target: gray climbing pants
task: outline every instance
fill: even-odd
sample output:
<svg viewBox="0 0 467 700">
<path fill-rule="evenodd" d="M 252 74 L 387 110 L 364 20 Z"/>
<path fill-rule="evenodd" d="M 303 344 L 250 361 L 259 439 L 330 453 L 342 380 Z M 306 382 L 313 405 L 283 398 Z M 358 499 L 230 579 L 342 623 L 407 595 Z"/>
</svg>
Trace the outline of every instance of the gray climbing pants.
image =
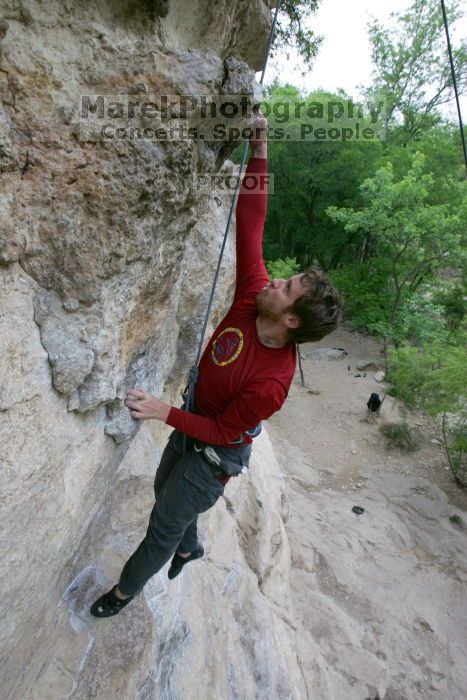
<svg viewBox="0 0 467 700">
<path fill-rule="evenodd" d="M 193 442 L 188 436 L 185 456 L 182 448 L 183 434 L 173 431 L 165 448 L 156 474 L 154 486 L 156 502 L 151 512 L 146 536 L 126 563 L 121 573 L 118 586 L 123 595 L 135 595 L 141 591 L 148 580 L 162 568 L 178 548 L 182 552 L 192 552 L 198 547 L 197 516 L 213 506 L 224 491 L 224 485 L 215 477 L 215 471 L 201 453 L 194 451 L 192 447 Z M 215 447 L 217 453 L 242 466 L 247 466 L 251 451 L 251 445 L 234 448 Z"/>
</svg>

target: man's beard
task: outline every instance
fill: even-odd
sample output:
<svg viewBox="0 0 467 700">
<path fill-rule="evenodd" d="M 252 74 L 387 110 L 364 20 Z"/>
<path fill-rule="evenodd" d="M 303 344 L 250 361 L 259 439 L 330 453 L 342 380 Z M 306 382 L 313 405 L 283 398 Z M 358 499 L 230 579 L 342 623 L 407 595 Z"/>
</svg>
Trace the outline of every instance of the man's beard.
<svg viewBox="0 0 467 700">
<path fill-rule="evenodd" d="M 266 299 L 259 294 L 256 298 L 256 305 L 258 316 L 269 321 L 276 322 L 280 320 L 280 315 L 270 309 L 268 303 Z"/>
</svg>

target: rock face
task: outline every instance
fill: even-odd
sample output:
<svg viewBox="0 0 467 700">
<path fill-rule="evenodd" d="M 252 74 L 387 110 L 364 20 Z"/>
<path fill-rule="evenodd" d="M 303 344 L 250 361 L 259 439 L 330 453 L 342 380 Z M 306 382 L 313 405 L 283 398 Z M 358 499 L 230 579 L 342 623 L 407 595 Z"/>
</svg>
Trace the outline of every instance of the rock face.
<svg viewBox="0 0 467 700">
<path fill-rule="evenodd" d="M 270 8 L 263 0 L 210 3 L 206 0 L 135 1 L 128 4 L 115 0 L 84 6 L 77 1 L 5 1 L 0 24 L 0 414 L 2 496 L 1 649 L 3 697 L 91 697 L 101 681 L 113 675 L 119 654 L 114 625 L 94 634 L 80 615 L 94 585 L 117 569 L 105 541 L 109 518 L 127 523 L 128 514 L 109 513 L 115 498 L 140 504 L 139 458 L 146 459 L 148 472 L 154 474 L 160 443 L 156 438 L 143 456 L 135 453 L 132 476 L 121 482 L 121 463 L 139 428 L 121 402 L 128 387 L 140 386 L 177 403 L 184 375 L 193 360 L 229 205 L 227 198 L 217 200 L 198 191 L 191 174 L 220 171 L 234 145 L 223 142 L 83 139 L 78 122 L 81 95 L 202 94 L 209 101 L 219 94 L 254 93 L 254 71 L 261 66 L 271 20 Z M 141 601 L 127 634 L 133 642 L 110 697 L 156 697 L 151 689 L 157 678 L 149 672 L 159 654 L 168 684 L 173 653 L 178 654 L 189 631 L 184 622 L 175 636 L 158 643 L 155 628 L 142 635 L 151 611 Z M 272 625 L 266 649 L 258 647 L 257 656 L 264 670 L 250 675 L 248 696 L 266 675 L 271 686 L 292 688 L 275 636 Z M 227 308 L 233 285 L 233 247 L 228 245 L 211 318 L 214 324 Z M 250 572 L 235 590 L 240 617 L 242 591 L 249 591 L 254 611 L 257 582 Z M 272 614 L 265 602 L 255 627 L 257 638 L 263 638 Z M 108 656 L 88 656 L 97 638 L 105 647 L 105 635 L 116 644 Z M 131 550 L 117 533 L 111 547 L 122 560 Z M 223 683 L 243 690 L 232 675 L 240 671 L 225 666 Z M 198 654 L 220 654 L 210 639 Z M 200 591 L 187 591 L 188 607 Z M 218 624 L 219 614 L 200 608 Z M 222 577 L 204 584 L 214 589 Z M 157 586 L 152 609 L 157 618 Z M 223 634 L 234 645 L 226 623 Z M 256 642 L 245 640 L 245 648 L 253 649 Z M 221 608 L 224 593 L 216 593 Z M 62 631 L 66 621 L 71 637 Z"/>
<path fill-rule="evenodd" d="M 204 559 L 192 563 L 172 582 L 167 577 L 168 564 L 147 584 L 142 595 L 116 617 L 109 620 L 97 620 L 88 613 L 90 603 L 113 583 L 123 564 L 144 535 L 153 500 L 152 486 L 156 447 L 150 430 L 146 424 L 133 442 L 124 459 L 99 515 L 92 521 L 70 566 L 69 584 L 60 603 L 54 610 L 48 637 L 41 651 L 37 674 L 24 695 L 31 698 L 66 697 L 140 698 L 251 697 L 272 698 L 307 697 L 293 645 L 293 624 L 289 599 L 290 553 L 283 522 L 284 479 L 275 460 L 266 433 L 258 439 L 250 474 L 233 479 L 214 508 L 200 518 L 200 533 L 206 551 Z"/>
</svg>

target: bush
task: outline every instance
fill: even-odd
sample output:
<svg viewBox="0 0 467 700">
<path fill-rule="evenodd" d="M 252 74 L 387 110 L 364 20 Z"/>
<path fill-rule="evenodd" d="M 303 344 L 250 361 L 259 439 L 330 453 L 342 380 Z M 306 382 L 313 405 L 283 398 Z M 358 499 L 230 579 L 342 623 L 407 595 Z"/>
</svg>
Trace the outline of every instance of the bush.
<svg viewBox="0 0 467 700">
<path fill-rule="evenodd" d="M 408 423 L 405 420 L 400 423 L 387 423 L 380 426 L 380 431 L 386 436 L 389 447 L 397 447 L 409 451 L 413 451 L 418 447 L 417 442 Z"/>
<path fill-rule="evenodd" d="M 388 379 L 392 385 L 391 394 L 401 398 L 410 406 L 417 404 L 431 415 L 462 413 L 465 409 L 465 401 L 467 394 L 467 356 L 463 347 L 436 341 L 421 348 L 406 346 L 390 352 L 389 356 L 390 368 Z"/>
<path fill-rule="evenodd" d="M 467 429 L 466 431 L 465 420 L 462 426 L 458 424 L 453 426 L 450 431 L 452 437 L 452 441 L 450 445 L 450 454 L 453 468 L 456 474 L 467 474 Z"/>
<path fill-rule="evenodd" d="M 463 344 L 450 346 L 447 342 L 435 341 L 422 348 L 407 346 L 391 351 L 389 355 L 389 372 L 386 379 L 391 383 L 390 393 L 400 398 L 410 407 L 418 406 L 434 417 L 440 418 L 446 455 L 450 466 L 456 480 L 460 485 L 467 485 L 467 477 L 465 465 L 465 457 L 467 449 L 467 411 L 466 407 L 467 387 L 467 355 Z M 461 333 L 457 339 L 461 340 Z"/>
<path fill-rule="evenodd" d="M 449 519 L 451 523 L 460 527 L 460 528 L 464 528 L 464 523 L 461 517 L 456 514 L 450 516 Z"/>
</svg>

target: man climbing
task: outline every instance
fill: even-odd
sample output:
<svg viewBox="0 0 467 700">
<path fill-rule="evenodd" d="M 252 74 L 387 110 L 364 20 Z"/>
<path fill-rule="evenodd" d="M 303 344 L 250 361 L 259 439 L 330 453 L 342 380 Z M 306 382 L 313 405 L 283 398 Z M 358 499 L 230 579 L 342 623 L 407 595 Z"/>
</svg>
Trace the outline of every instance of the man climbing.
<svg viewBox="0 0 467 700">
<path fill-rule="evenodd" d="M 163 453 L 154 484 L 156 502 L 151 513 L 146 536 L 124 566 L 118 584 L 96 601 L 91 608 L 91 613 L 99 618 L 115 615 L 141 591 L 146 583 L 173 556 L 168 576 L 173 579 L 188 562 L 203 556 L 204 551 L 197 538 L 197 516 L 215 505 L 229 478 L 247 470 L 253 439 L 261 429 L 261 422 L 280 409 L 286 398 L 295 372 L 296 360 L 296 343 L 319 340 L 336 328 L 339 312 L 339 295 L 322 272 L 312 268 L 287 280 L 279 279 L 269 280 L 262 256 L 262 239 L 267 207 L 267 193 L 265 183 L 267 160 L 267 120 L 260 115 L 255 140 L 251 140 L 251 155 L 239 195 L 236 212 L 237 240 L 236 288 L 232 306 L 213 334 L 201 359 L 195 397 L 196 412 L 189 412 L 167 405 L 142 389 L 129 390 L 125 403 L 134 419 L 141 420 L 153 419 L 160 420 L 175 428 Z M 186 451 L 183 455 L 183 433 L 186 437 Z"/>
</svg>

